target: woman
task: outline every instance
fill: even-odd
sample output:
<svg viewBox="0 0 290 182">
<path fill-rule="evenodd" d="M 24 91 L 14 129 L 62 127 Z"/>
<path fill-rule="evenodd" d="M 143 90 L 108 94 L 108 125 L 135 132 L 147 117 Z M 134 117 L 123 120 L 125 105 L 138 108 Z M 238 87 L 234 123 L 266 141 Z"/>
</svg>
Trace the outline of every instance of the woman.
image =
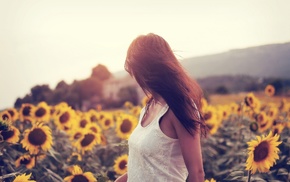
<svg viewBox="0 0 290 182">
<path fill-rule="evenodd" d="M 134 40 L 129 47 L 125 64 L 125 68 L 129 73 L 137 82 L 146 94 L 151 96 L 146 106 L 142 110 L 140 116 L 139 123 L 131 135 L 128 142 L 129 146 L 128 172 L 117 179 L 116 182 L 141 182 L 145 181 L 152 182 L 204 182 L 204 175 L 200 141 L 200 137 L 206 134 L 206 126 L 200 114 L 202 92 L 198 84 L 187 75 L 172 51 L 168 43 L 160 36 L 151 33 L 147 35 L 141 35 Z"/>
</svg>

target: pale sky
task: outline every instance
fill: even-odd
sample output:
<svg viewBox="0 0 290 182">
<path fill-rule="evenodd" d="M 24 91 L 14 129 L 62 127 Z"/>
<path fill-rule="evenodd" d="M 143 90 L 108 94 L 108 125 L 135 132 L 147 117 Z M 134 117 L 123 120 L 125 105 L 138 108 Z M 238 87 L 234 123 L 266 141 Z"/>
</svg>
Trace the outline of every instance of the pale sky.
<svg viewBox="0 0 290 182">
<path fill-rule="evenodd" d="M 12 107 L 17 97 L 23 97 L 30 92 L 30 88 L 36 85 L 49 84 L 52 90 L 59 81 L 63 80 L 70 84 L 74 80 L 81 80 L 90 76 L 92 68 L 100 63 L 105 65 L 112 72 L 122 70 L 127 49 L 130 43 L 136 36 L 152 32 L 160 35 L 166 39 L 176 53 L 179 59 L 222 52 L 232 49 L 275 43 L 290 42 L 290 1 L 286 0 L 199 0 L 145 0 L 141 1 L 135 0 L 15 0 L 0 0 L 0 86 L 0 110 L 8 107 Z"/>
</svg>

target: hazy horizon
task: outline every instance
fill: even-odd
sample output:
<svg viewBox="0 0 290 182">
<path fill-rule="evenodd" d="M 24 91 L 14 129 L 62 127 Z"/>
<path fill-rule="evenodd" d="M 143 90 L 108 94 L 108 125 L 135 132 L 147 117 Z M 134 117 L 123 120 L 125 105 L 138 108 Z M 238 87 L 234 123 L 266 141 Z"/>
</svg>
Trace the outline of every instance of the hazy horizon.
<svg viewBox="0 0 290 182">
<path fill-rule="evenodd" d="M 127 48 L 132 40 L 138 35 L 152 32 L 160 35 L 166 39 L 176 54 L 178 59 L 214 54 L 228 51 L 232 49 L 238 49 L 269 44 L 290 42 L 289 1 L 257 0 L 234 1 L 228 0 L 214 1 L 166 1 L 162 0 L 158 1 L 149 0 L 145 1 L 110 1 L 102 2 L 91 0 L 78 1 L 60 0 L 45 1 L 41 0 L 21 1 L 6 1 L 0 0 L 0 59 L 1 63 L 0 70 L 1 74 L 0 83 L 2 87 L 1 94 L 0 110 L 8 107 L 12 107 L 17 97 L 23 97 L 30 92 L 30 88 L 36 85 L 47 84 L 53 89 L 58 82 L 63 80 L 70 84 L 73 80 L 80 80 L 90 76 L 92 68 L 99 64 L 104 64 L 112 73 L 122 71 Z"/>
</svg>

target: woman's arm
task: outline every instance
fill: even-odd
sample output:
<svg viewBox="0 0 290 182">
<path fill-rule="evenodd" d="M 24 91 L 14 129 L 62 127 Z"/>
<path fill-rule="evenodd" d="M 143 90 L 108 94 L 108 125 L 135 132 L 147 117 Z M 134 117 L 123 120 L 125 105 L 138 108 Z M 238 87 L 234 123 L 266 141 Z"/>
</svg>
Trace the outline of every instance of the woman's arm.
<svg viewBox="0 0 290 182">
<path fill-rule="evenodd" d="M 127 173 L 126 173 L 122 175 L 115 180 L 115 182 L 127 182 Z"/>
<path fill-rule="evenodd" d="M 194 135 L 193 137 L 183 126 L 175 116 L 173 112 L 169 112 L 174 116 L 171 116 L 172 120 L 172 123 L 176 133 L 179 140 L 182 153 L 185 163 L 189 173 L 188 180 L 186 181 L 191 182 L 204 182 L 204 173 L 202 157 L 200 141 L 200 133 L 198 132 L 193 133 Z"/>
</svg>

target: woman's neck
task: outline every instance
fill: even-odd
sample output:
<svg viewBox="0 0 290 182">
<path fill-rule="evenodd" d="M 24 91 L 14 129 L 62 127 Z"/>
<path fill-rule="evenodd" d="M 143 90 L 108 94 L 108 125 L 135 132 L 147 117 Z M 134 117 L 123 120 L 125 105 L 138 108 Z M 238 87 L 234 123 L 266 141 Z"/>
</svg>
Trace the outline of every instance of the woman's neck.
<svg viewBox="0 0 290 182">
<path fill-rule="evenodd" d="M 153 103 L 156 104 L 162 105 L 162 106 L 166 104 L 166 101 L 159 95 L 153 95 Z"/>
</svg>

